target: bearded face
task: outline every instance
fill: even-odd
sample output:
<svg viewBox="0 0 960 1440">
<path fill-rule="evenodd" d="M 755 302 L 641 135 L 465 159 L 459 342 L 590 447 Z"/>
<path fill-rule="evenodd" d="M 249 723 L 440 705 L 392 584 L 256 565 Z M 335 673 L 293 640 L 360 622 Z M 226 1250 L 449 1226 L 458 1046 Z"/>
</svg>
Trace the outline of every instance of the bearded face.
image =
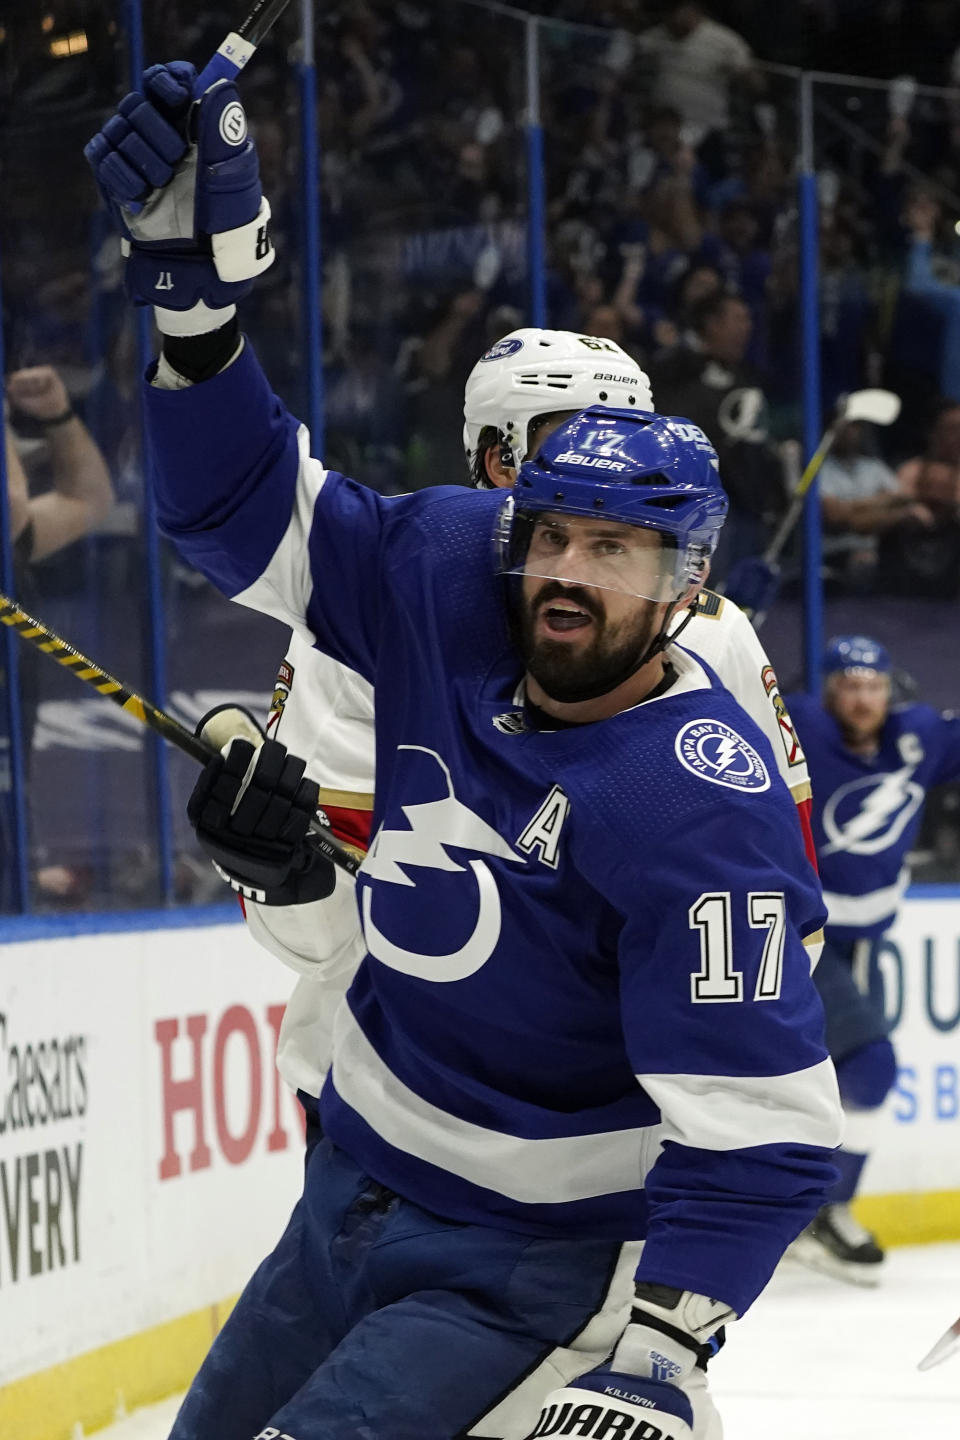
<svg viewBox="0 0 960 1440">
<path fill-rule="evenodd" d="M 562 703 L 575 703 L 612 689 L 631 673 L 662 626 L 666 607 L 660 598 L 668 572 L 672 576 L 672 553 L 663 551 L 663 537 L 655 531 L 590 517 L 556 517 L 548 514 L 537 521 L 532 534 L 522 580 L 518 642 L 527 670 L 549 696 Z"/>
<path fill-rule="evenodd" d="M 825 694 L 826 706 L 838 722 L 846 742 L 853 747 L 869 744 L 879 737 L 889 713 L 891 687 L 888 674 L 865 670 L 836 673 L 829 678 Z"/>
</svg>

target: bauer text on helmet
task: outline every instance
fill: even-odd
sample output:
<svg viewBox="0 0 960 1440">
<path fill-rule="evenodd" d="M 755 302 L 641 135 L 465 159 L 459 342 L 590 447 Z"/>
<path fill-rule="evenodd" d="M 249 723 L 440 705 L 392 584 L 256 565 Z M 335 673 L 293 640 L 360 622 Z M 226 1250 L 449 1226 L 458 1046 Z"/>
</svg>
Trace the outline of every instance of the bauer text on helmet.
<svg viewBox="0 0 960 1440">
<path fill-rule="evenodd" d="M 702 580 L 727 509 L 713 446 L 699 428 L 684 420 L 594 406 L 561 425 L 544 441 L 536 458 L 522 465 L 512 503 L 505 506 L 498 534 L 498 564 L 502 573 L 525 574 L 623 592 L 656 601 L 677 599 L 690 584 Z M 657 532 L 661 540 L 655 546 L 636 534 L 637 529 Z M 573 521 L 590 516 L 590 544 L 582 524 Z"/>
</svg>

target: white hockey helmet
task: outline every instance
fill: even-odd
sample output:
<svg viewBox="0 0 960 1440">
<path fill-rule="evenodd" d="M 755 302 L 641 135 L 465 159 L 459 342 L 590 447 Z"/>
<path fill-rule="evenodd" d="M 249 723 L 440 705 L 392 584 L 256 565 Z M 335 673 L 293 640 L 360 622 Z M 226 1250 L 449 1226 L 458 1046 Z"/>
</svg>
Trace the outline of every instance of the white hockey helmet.
<svg viewBox="0 0 960 1440">
<path fill-rule="evenodd" d="M 478 360 L 466 383 L 464 402 L 464 443 L 470 474 L 474 474 L 482 429 L 494 427 L 512 452 L 514 465 L 519 468 L 527 454 L 529 422 L 535 417 L 556 411 L 579 411 L 597 405 L 648 412 L 654 410 L 649 379 L 634 360 L 612 340 L 572 332 L 520 327 L 502 338 Z"/>
</svg>

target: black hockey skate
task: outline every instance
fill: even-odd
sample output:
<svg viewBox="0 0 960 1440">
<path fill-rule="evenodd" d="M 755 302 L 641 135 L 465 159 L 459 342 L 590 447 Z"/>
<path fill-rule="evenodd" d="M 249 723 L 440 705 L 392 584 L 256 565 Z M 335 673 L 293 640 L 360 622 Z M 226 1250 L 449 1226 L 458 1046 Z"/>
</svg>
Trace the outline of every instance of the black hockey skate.
<svg viewBox="0 0 960 1440">
<path fill-rule="evenodd" d="M 786 1256 L 809 1268 L 860 1286 L 874 1286 L 880 1283 L 885 1253 L 872 1234 L 855 1219 L 846 1204 L 833 1203 L 823 1206 L 815 1218 L 787 1250 Z"/>
</svg>

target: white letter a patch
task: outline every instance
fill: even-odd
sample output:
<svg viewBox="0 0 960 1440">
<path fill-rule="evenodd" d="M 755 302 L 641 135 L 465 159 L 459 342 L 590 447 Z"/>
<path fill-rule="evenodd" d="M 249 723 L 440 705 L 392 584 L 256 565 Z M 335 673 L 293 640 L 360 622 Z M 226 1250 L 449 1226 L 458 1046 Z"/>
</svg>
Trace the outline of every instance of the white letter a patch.
<svg viewBox="0 0 960 1440">
<path fill-rule="evenodd" d="M 516 849 L 531 856 L 539 846 L 538 860 L 556 871 L 559 863 L 559 843 L 562 829 L 569 810 L 569 800 L 559 785 L 555 785 L 545 800 L 516 842 Z"/>
</svg>

